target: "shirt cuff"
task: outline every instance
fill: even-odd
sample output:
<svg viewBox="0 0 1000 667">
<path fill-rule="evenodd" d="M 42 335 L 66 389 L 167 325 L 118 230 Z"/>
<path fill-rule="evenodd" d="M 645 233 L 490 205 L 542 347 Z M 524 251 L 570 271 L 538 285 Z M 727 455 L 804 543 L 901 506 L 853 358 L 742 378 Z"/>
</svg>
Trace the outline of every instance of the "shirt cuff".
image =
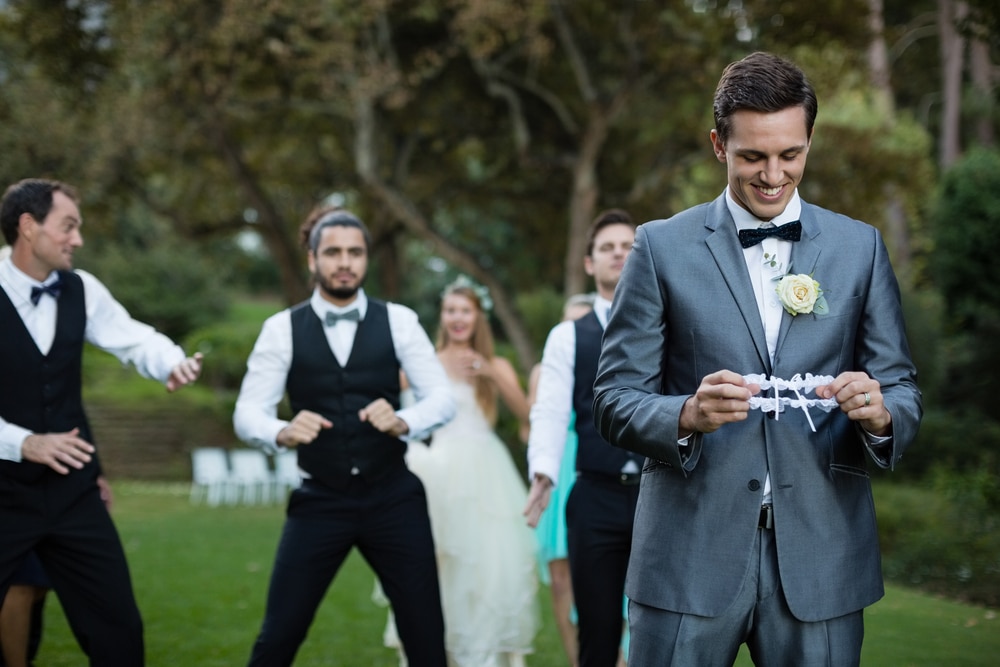
<svg viewBox="0 0 1000 667">
<path fill-rule="evenodd" d="M 0 460 L 6 460 L 14 462 L 20 462 L 23 460 L 22 455 L 22 446 L 25 439 L 29 436 L 35 433 L 22 427 L 8 423 L 0 429 Z"/>
<path fill-rule="evenodd" d="M 891 462 L 893 439 L 893 435 L 883 436 L 877 436 L 870 433 L 864 428 L 859 426 L 858 429 L 861 435 L 865 445 L 876 464 L 881 468 L 886 469 L 890 467 Z"/>
</svg>

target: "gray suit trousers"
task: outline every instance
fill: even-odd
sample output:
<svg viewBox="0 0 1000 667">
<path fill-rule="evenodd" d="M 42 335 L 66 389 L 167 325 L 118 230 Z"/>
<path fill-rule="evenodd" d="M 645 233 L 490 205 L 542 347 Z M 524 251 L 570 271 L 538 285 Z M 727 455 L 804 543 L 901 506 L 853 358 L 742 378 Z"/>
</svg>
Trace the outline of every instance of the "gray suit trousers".
<svg viewBox="0 0 1000 667">
<path fill-rule="evenodd" d="M 850 667 L 859 665 L 863 634 L 863 610 L 825 621 L 811 622 L 799 621 L 790 613 L 781 588 L 773 530 L 758 529 L 753 558 L 740 592 L 733 605 L 723 615 L 712 618 L 671 612 L 629 601 L 630 638 L 629 667 L 720 667 L 733 665 L 741 644 L 747 643 L 755 665 L 759 667 Z"/>
</svg>

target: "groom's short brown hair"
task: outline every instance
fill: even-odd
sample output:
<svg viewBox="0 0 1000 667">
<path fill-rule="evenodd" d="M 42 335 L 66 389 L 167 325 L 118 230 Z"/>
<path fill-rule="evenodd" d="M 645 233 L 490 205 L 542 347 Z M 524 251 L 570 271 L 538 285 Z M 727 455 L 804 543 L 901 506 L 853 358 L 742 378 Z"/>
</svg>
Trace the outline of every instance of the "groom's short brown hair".
<svg viewBox="0 0 1000 667">
<path fill-rule="evenodd" d="M 812 86 L 801 69 L 792 62 L 771 53 L 755 52 L 738 61 L 729 64 L 723 72 L 716 89 L 713 104 L 713 112 L 716 132 L 724 145 L 731 134 L 733 113 L 743 110 L 765 113 L 775 113 L 789 108 L 801 106 L 805 110 L 807 136 L 811 137 L 818 109 L 817 97 Z"/>
</svg>

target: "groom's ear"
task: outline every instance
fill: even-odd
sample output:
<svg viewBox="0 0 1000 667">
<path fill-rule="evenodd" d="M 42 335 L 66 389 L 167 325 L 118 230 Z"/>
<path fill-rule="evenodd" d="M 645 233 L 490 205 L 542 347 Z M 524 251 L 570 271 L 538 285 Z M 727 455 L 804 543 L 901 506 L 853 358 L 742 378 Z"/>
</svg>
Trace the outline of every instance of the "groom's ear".
<svg viewBox="0 0 1000 667">
<path fill-rule="evenodd" d="M 712 129 L 710 132 L 710 137 L 714 152 L 718 160 L 723 163 L 727 162 L 726 152 L 724 143 L 721 138 L 716 129 Z"/>
<path fill-rule="evenodd" d="M 593 259 L 588 255 L 584 257 L 583 263 L 585 271 L 588 276 L 593 276 Z"/>
</svg>

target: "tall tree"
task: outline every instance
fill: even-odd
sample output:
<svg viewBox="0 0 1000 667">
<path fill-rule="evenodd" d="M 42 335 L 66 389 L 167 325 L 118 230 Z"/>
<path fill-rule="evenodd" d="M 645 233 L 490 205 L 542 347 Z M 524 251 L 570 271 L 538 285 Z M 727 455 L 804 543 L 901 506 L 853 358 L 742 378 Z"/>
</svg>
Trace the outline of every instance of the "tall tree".
<svg viewBox="0 0 1000 667">
<path fill-rule="evenodd" d="M 965 3 L 960 0 L 938 0 L 938 12 L 939 39 L 943 69 L 943 78 L 942 85 L 944 109 L 939 148 L 940 153 L 939 162 L 942 171 L 954 163 L 961 153 L 960 135 L 961 115 L 962 77 L 966 41 L 957 28 L 958 22 L 964 19 L 966 12 Z"/>
</svg>

